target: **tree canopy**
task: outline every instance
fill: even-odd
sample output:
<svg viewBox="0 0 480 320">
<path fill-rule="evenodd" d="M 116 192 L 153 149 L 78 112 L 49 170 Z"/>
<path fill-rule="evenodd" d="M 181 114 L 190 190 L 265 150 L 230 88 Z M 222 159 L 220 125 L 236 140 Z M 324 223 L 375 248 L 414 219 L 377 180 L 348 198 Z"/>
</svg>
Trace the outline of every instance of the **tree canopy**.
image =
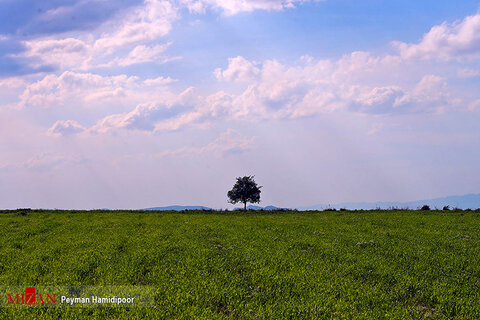
<svg viewBox="0 0 480 320">
<path fill-rule="evenodd" d="M 235 204 L 239 202 L 244 203 L 244 210 L 246 210 L 246 206 L 247 202 L 254 203 L 259 203 L 260 201 L 261 186 L 257 186 L 256 182 L 254 180 L 254 176 L 245 176 L 236 178 L 236 182 L 233 187 L 232 190 L 228 191 L 227 195 L 230 203 Z"/>
</svg>

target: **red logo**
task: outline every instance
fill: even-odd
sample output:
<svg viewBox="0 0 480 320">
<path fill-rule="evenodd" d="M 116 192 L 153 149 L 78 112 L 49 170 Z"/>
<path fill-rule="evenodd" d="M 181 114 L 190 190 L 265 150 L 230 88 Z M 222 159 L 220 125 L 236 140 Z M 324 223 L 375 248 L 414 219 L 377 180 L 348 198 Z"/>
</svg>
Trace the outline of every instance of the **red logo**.
<svg viewBox="0 0 480 320">
<path fill-rule="evenodd" d="M 56 294 L 50 294 L 46 293 L 46 294 L 37 293 L 35 287 L 25 287 L 25 293 L 18 293 L 12 297 L 12 293 L 7 293 L 7 304 L 37 305 L 56 304 Z"/>
</svg>

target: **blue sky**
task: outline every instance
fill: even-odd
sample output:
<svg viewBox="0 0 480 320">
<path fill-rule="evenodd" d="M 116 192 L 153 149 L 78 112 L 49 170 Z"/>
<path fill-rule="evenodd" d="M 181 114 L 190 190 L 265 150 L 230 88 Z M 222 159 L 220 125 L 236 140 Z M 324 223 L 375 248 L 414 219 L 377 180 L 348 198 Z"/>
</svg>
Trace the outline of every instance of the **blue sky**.
<svg viewBox="0 0 480 320">
<path fill-rule="evenodd" d="M 115 1 L 101 0 L 38 1 L 0 0 L 0 207 L 87 208 L 137 208 L 174 204 L 230 207 L 225 196 L 238 175 L 254 175 L 263 187 L 262 204 L 290 207 L 350 201 L 403 201 L 480 192 L 480 149 L 480 17 L 478 1 L 453 1 L 175 0 Z"/>
</svg>

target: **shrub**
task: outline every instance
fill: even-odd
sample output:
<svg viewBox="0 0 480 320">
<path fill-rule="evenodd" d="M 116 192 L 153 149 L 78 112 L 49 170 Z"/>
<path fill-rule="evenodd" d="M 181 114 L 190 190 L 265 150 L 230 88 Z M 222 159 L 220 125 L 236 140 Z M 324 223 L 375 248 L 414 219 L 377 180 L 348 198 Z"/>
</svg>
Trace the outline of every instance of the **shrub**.
<svg viewBox="0 0 480 320">
<path fill-rule="evenodd" d="M 426 205 L 424 205 L 419 209 L 425 211 L 426 211 L 430 210 L 430 206 Z"/>
<path fill-rule="evenodd" d="M 18 214 L 22 216 L 26 216 L 28 214 L 26 213 L 32 211 L 32 209 L 30 208 L 20 208 L 15 210 Z"/>
</svg>

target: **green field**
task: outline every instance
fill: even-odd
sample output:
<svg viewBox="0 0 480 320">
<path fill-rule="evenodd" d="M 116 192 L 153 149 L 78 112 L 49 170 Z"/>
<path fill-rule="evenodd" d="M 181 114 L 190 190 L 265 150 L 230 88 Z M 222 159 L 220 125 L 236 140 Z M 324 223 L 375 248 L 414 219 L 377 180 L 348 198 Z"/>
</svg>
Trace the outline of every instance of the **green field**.
<svg viewBox="0 0 480 320">
<path fill-rule="evenodd" d="M 260 212 L 216 212 L 200 211 L 178 212 L 110 211 L 33 211 L 0 211 L 0 286 L 81 285 L 93 286 L 112 285 L 155 286 L 156 308 L 43 308 L 24 306 L 18 308 L 0 307 L 0 319 L 76 319 L 95 318 L 118 319 L 297 319 L 480 319 L 480 211 L 386 211 Z"/>
</svg>

